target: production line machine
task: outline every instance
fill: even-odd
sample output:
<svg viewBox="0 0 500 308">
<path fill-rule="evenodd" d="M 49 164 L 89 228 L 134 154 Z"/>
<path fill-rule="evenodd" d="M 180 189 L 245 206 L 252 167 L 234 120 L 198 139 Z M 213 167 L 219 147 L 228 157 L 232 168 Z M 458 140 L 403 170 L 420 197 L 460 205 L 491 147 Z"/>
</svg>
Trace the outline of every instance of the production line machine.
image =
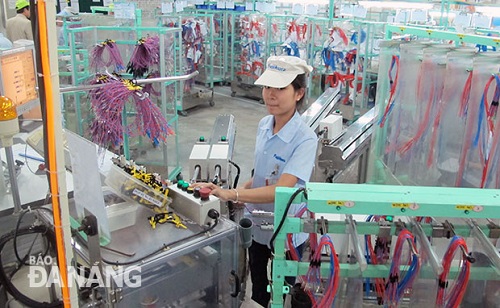
<svg viewBox="0 0 500 308">
<path fill-rule="evenodd" d="M 306 307 L 329 307 L 335 302 L 335 307 L 359 307 L 367 305 L 382 305 L 390 307 L 497 307 L 500 300 L 500 234 L 499 190 L 489 189 L 402 186 L 358 184 L 307 183 L 305 189 L 278 188 L 276 194 L 275 229 L 271 245 L 274 250 L 272 278 L 269 290 L 272 298 L 271 307 L 283 307 L 283 294 L 291 292 L 292 302 Z M 290 235 L 298 232 L 307 232 L 318 246 L 311 246 L 310 258 L 285 258 L 285 246 Z M 291 217 L 285 215 L 291 203 L 302 203 L 308 214 L 301 217 Z M 287 276 L 298 277 L 296 286 L 283 285 Z"/>
</svg>

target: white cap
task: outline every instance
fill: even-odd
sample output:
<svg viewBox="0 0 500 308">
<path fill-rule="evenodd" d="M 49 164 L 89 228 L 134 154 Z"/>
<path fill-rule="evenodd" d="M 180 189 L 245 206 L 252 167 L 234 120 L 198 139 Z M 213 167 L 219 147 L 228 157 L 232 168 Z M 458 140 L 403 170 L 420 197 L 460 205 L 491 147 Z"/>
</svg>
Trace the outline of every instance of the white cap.
<svg viewBox="0 0 500 308">
<path fill-rule="evenodd" d="M 256 80 L 254 84 L 276 88 L 283 88 L 288 86 L 298 75 L 312 72 L 313 67 L 307 64 L 305 60 L 299 58 L 294 56 L 270 56 L 267 61 L 266 69 L 262 75 Z"/>
</svg>

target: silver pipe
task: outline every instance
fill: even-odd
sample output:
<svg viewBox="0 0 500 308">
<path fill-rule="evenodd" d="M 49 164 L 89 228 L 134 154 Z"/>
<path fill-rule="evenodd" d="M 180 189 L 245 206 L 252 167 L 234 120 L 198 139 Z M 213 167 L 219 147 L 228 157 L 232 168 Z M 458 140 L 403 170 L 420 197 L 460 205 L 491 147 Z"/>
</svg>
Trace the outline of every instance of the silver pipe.
<svg viewBox="0 0 500 308">
<path fill-rule="evenodd" d="M 415 219 L 411 219 L 413 226 L 413 230 L 418 237 L 425 254 L 428 256 L 430 264 L 437 277 L 443 272 L 443 267 L 431 245 L 421 226 Z"/>
<path fill-rule="evenodd" d="M 363 272 L 367 267 L 367 263 L 362 251 L 362 247 L 358 237 L 358 234 L 355 222 L 353 219 L 352 215 L 346 215 L 346 220 L 350 235 L 354 246 L 354 250 L 361 272 Z"/>
<path fill-rule="evenodd" d="M 12 147 L 8 145 L 5 149 L 8 168 L 10 180 L 11 192 L 13 198 L 14 208 L 14 214 L 16 214 L 20 213 L 21 209 L 21 204 L 18 185 L 17 184 L 17 180 L 15 168 L 15 163 L 14 161 Z"/>
<path fill-rule="evenodd" d="M 474 220 L 470 219 L 466 219 L 467 222 L 471 229 L 471 233 L 479 242 L 483 246 L 484 252 L 488 257 L 494 266 L 497 273 L 500 274 L 500 255 L 497 248 L 492 244 L 487 236 L 483 232 Z"/>
<path fill-rule="evenodd" d="M 187 75 L 175 76 L 162 77 L 145 79 L 141 79 L 133 80 L 135 84 L 144 84 L 160 82 L 175 81 L 181 81 L 190 79 L 198 75 L 199 73 L 197 70 Z M 76 86 L 60 88 L 60 93 L 76 92 L 79 91 L 89 90 L 102 87 L 106 85 L 104 82 L 103 84 L 87 85 Z"/>
<path fill-rule="evenodd" d="M 201 167 L 198 165 L 197 164 L 194 170 L 193 175 L 193 176 L 191 180 L 192 183 L 196 183 L 197 178 L 198 179 Z"/>
</svg>

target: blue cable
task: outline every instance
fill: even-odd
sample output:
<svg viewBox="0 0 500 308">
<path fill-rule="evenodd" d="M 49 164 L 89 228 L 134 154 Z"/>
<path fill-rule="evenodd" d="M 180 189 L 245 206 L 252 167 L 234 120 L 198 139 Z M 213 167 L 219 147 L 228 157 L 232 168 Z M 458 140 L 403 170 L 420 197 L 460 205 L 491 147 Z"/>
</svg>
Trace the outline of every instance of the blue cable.
<svg viewBox="0 0 500 308">
<path fill-rule="evenodd" d="M 354 44 L 358 44 L 358 33 L 357 31 L 353 33 L 350 39 Z M 362 30 L 361 29 L 360 38 L 360 44 L 362 44 L 366 39 L 366 32 Z"/>
<path fill-rule="evenodd" d="M 291 42 L 285 46 L 284 49 L 284 50 L 287 55 L 292 56 L 300 57 L 300 52 L 297 43 L 293 42 Z"/>
</svg>

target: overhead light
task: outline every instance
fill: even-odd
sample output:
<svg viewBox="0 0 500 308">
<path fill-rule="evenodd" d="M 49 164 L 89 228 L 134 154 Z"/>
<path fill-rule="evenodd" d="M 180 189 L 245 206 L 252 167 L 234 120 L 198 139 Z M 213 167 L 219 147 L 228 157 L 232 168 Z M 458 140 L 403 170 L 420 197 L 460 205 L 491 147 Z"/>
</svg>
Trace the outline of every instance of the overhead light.
<svg viewBox="0 0 500 308">
<path fill-rule="evenodd" d="M 371 8 L 382 8 L 405 9 L 420 9 L 427 10 L 433 8 L 433 4 L 431 3 L 423 3 L 395 1 L 359 1 L 358 4 L 368 9 Z"/>
</svg>

